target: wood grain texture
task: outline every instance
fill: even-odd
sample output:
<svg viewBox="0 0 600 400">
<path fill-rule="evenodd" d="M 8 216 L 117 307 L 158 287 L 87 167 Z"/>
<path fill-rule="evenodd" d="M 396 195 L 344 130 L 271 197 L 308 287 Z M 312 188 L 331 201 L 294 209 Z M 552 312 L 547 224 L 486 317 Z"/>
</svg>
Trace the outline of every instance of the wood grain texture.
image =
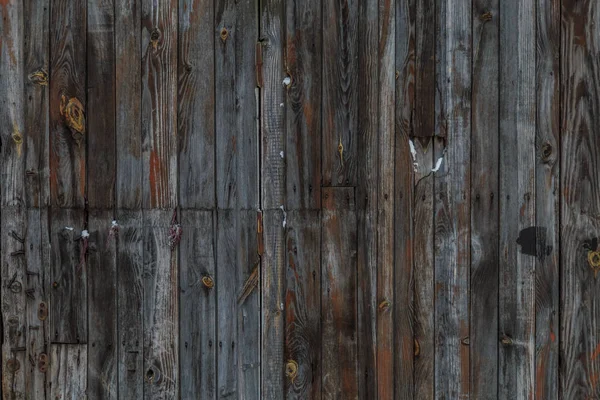
<svg viewBox="0 0 600 400">
<path fill-rule="evenodd" d="M 599 166 L 599 140 L 596 129 L 600 112 L 600 101 L 597 91 L 597 78 L 600 65 L 598 61 L 598 26 L 595 22 L 600 15 L 599 3 L 589 1 L 562 1 L 561 48 L 561 212 L 561 283 L 560 346 L 561 398 L 599 398 L 598 372 L 600 368 L 598 322 L 600 318 L 600 300 L 598 293 L 600 282 L 588 259 L 590 251 L 598 251 L 596 238 L 600 229 L 599 210 L 600 177 L 597 173 Z"/>
<path fill-rule="evenodd" d="M 142 205 L 143 166 L 142 159 L 142 111 L 141 106 L 142 80 L 140 79 L 142 71 L 141 36 L 141 5 L 139 0 L 122 0 L 115 3 L 115 26 L 114 30 L 115 44 L 115 95 L 116 117 L 115 125 L 116 135 L 116 161 L 117 165 L 116 188 L 116 204 L 119 209 L 139 209 Z"/>
<path fill-rule="evenodd" d="M 213 27 L 215 23 L 215 2 L 204 0 L 179 0 L 179 26 L 175 26 L 177 19 L 168 21 L 173 31 L 179 30 L 178 91 L 178 110 L 179 180 L 179 200 L 182 207 L 189 208 L 210 208 L 215 206 L 215 115 L 216 111 L 215 106 L 215 73 L 220 71 L 216 67 L 215 61 L 216 31 Z M 176 48 L 173 41 L 173 47 L 169 51 L 175 52 Z"/>
<path fill-rule="evenodd" d="M 180 247 L 180 315 L 185 316 L 179 321 L 180 335 L 179 345 L 180 359 L 180 375 L 181 395 L 182 399 L 217 399 L 217 351 L 220 347 L 217 341 L 217 326 L 216 319 L 217 291 L 222 288 L 216 268 L 216 245 L 214 212 L 185 210 L 181 212 L 184 234 Z M 204 277 L 213 278 L 214 288 L 209 288 L 203 282 Z M 222 281 L 226 284 L 229 278 L 224 276 Z M 225 359 L 222 364 L 227 365 Z"/>
<path fill-rule="evenodd" d="M 286 124 L 287 130 L 286 151 L 284 155 L 286 166 L 286 200 L 288 209 L 320 209 L 321 195 L 320 191 L 321 181 L 321 145 L 322 109 L 321 105 L 322 95 L 322 64 L 323 60 L 321 34 L 322 30 L 321 0 L 297 0 L 286 2 L 286 57 L 285 62 L 286 70 L 292 80 L 287 92 Z"/>
<path fill-rule="evenodd" d="M 177 34 L 178 9 L 176 0 L 170 0 L 158 3 L 150 0 L 142 0 L 140 5 L 142 9 L 142 82 L 141 107 L 142 129 L 143 189 L 142 202 L 143 208 L 171 208 L 176 205 L 177 197 L 177 52 L 178 41 Z"/>
<path fill-rule="evenodd" d="M 354 188 L 338 187 L 336 188 L 322 188 L 322 207 L 321 281 L 322 335 L 321 351 L 322 361 L 322 372 L 321 381 L 323 399 L 358 399 L 357 331 L 357 293 L 356 254 L 356 212 Z"/>
<path fill-rule="evenodd" d="M 500 137 L 499 146 L 500 158 L 499 172 L 500 176 L 499 229 L 500 276 L 499 295 L 499 334 L 500 338 L 498 398 L 532 398 L 534 393 L 535 364 L 535 255 L 527 255 L 520 231 L 535 225 L 535 190 L 536 80 L 535 1 L 525 1 L 518 7 L 513 7 L 504 2 L 500 4 L 500 90 L 499 121 Z"/>
<path fill-rule="evenodd" d="M 474 1 L 472 19 L 473 57 L 472 74 L 473 85 L 472 94 L 471 173 L 471 214 L 470 331 L 469 344 L 471 351 L 471 394 L 474 398 L 489 399 L 497 399 L 498 372 L 498 298 L 499 276 L 498 231 L 499 227 L 498 214 L 499 184 L 498 180 L 499 134 L 498 118 L 499 96 L 499 2 L 495 0 Z"/>
<path fill-rule="evenodd" d="M 441 39 L 435 37 L 436 29 L 436 0 L 412 0 L 411 3 L 414 4 L 415 10 L 411 17 L 415 18 L 414 25 L 415 29 L 414 33 L 415 67 L 414 73 L 415 87 L 415 106 L 413 111 L 414 127 L 413 136 L 422 137 L 429 137 L 444 132 L 435 132 L 435 114 L 432 110 L 432 105 L 435 101 L 436 69 L 436 46 Z"/>
<path fill-rule="evenodd" d="M 375 398 L 377 394 L 377 305 L 377 241 L 378 169 L 379 144 L 378 139 L 378 118 L 379 96 L 378 75 L 379 62 L 378 0 L 360 1 L 358 13 L 358 35 L 360 39 L 358 45 L 358 78 L 357 95 L 361 100 L 361 106 L 357 110 L 357 182 L 356 190 L 357 208 L 357 273 L 360 277 L 357 287 L 357 305 L 358 323 L 357 328 L 358 356 L 358 390 L 359 398 Z M 324 52 L 324 60 L 329 56 Z"/>
<path fill-rule="evenodd" d="M 544 247 L 542 255 L 536 262 L 535 295 L 536 330 L 535 349 L 536 358 L 535 389 L 535 399 L 558 399 L 560 395 L 559 365 L 560 301 L 560 272 L 559 268 L 560 258 L 560 80 L 560 2 L 555 0 L 539 0 L 536 5 L 536 46 L 537 50 L 536 67 L 536 190 L 536 224 L 545 226 L 545 243 L 542 244 L 542 237 L 536 239 L 536 250 Z M 548 245 L 551 249 L 548 255 Z"/>
<path fill-rule="evenodd" d="M 87 134 L 85 120 L 87 116 L 86 101 L 86 16 L 86 3 L 78 0 L 58 0 L 52 2 L 50 24 L 51 28 L 50 41 L 50 143 L 50 202 L 53 207 L 64 207 L 83 208 L 86 189 L 86 154 Z M 72 128 L 66 115 L 83 124 Z M 68 107 L 69 101 L 74 106 Z"/>
<path fill-rule="evenodd" d="M 142 272 L 143 290 L 143 370 L 144 381 L 143 392 L 145 398 L 178 398 L 180 392 L 179 381 L 179 340 L 178 251 L 177 247 L 171 249 L 168 236 L 173 212 L 164 210 L 148 210 L 143 212 L 143 268 Z"/>
<path fill-rule="evenodd" d="M 45 290 L 50 294 L 49 299 L 50 339 L 52 343 L 87 343 L 87 273 L 88 267 L 86 261 L 84 239 L 80 236 L 84 226 L 84 210 L 72 209 L 58 209 L 51 209 L 50 227 L 51 259 L 48 285 Z"/>
<path fill-rule="evenodd" d="M 66 399 L 74 400 L 86 398 L 87 384 L 87 346 L 84 344 L 60 344 L 56 343 L 50 345 L 50 350 L 49 359 L 50 365 L 48 374 L 49 386 L 49 397 L 53 399 Z"/>
<path fill-rule="evenodd" d="M 143 336 L 144 321 L 143 316 L 144 286 L 144 241 L 143 220 L 142 211 L 130 211 L 118 210 L 116 218 L 119 228 L 116 239 L 118 243 L 117 262 L 117 298 L 118 310 L 117 314 L 118 334 L 118 388 L 119 398 L 143 398 L 144 371 Z"/>
<path fill-rule="evenodd" d="M 321 362 L 320 344 L 321 336 L 321 273 L 320 269 L 321 263 L 320 251 L 321 247 L 321 233 L 320 212 L 316 210 L 302 210 L 298 211 L 290 211 L 287 216 L 286 243 L 286 260 L 285 331 L 286 392 L 286 399 L 321 399 L 321 374 L 327 371 L 322 371 Z"/>
<path fill-rule="evenodd" d="M 356 117 L 358 109 L 358 65 L 357 61 L 358 49 L 358 1 L 354 0 L 323 1 L 323 62 L 322 117 L 323 121 L 322 162 L 323 186 L 352 186 L 357 184 L 357 121 Z"/>
<path fill-rule="evenodd" d="M 438 89 L 436 100 L 436 137 L 432 145 L 435 160 L 444 157 L 439 169 L 434 176 L 435 194 L 434 213 L 435 311 L 434 317 L 435 323 L 435 397 L 452 399 L 468 397 L 470 377 L 469 347 L 462 342 L 469 334 L 469 316 L 470 222 L 470 170 L 469 165 L 471 122 L 471 57 L 471 2 L 465 0 L 453 1 L 441 0 L 436 5 L 436 37 L 441 39 L 436 42 L 436 82 Z"/>
<path fill-rule="evenodd" d="M 113 210 L 106 211 L 92 211 L 89 216 L 89 251 L 87 263 L 88 267 L 88 317 L 87 382 L 87 395 L 89 399 L 117 399 L 118 391 L 118 370 L 117 305 L 117 239 L 112 228 Z"/>
</svg>

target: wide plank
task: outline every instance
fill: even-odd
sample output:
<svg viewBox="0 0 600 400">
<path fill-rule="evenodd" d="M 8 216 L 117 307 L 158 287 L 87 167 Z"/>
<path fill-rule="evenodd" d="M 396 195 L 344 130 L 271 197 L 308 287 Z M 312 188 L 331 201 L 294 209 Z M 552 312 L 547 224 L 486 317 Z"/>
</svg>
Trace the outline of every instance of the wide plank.
<svg viewBox="0 0 600 400">
<path fill-rule="evenodd" d="M 49 364 L 48 375 L 49 398 L 53 399 L 78 400 L 86 398 L 87 386 L 87 346 L 84 344 L 70 344 L 56 343 L 50 345 Z"/>
</svg>

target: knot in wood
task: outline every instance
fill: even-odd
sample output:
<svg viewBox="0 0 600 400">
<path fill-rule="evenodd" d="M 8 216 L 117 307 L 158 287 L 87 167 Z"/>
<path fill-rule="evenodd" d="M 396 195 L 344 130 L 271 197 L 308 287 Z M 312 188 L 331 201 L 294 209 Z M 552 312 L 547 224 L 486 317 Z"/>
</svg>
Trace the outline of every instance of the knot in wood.
<svg viewBox="0 0 600 400">
<path fill-rule="evenodd" d="M 34 84 L 36 84 L 42 86 L 46 86 L 48 83 L 48 74 L 44 69 L 40 69 L 40 70 L 34 72 L 28 75 L 28 80 Z"/>
<path fill-rule="evenodd" d="M 467 336 L 468 337 L 464 337 L 461 341 L 462 344 L 467 346 L 470 345 L 470 338 Z"/>
<path fill-rule="evenodd" d="M 211 289 L 214 287 L 214 282 L 213 278 L 208 275 L 206 275 L 201 278 L 202 282 L 206 288 Z"/>
<path fill-rule="evenodd" d="M 513 341 L 512 340 L 509 336 L 505 335 L 501 338 L 501 343 L 506 346 L 512 345 Z"/>
<path fill-rule="evenodd" d="M 590 267 L 594 273 L 594 278 L 596 278 L 598 273 L 600 270 L 600 252 L 598 251 L 589 251 L 588 254 L 588 262 L 590 266 Z"/>
<path fill-rule="evenodd" d="M 487 22 L 491 20 L 492 19 L 492 15 L 490 11 L 486 12 L 481 15 L 480 14 L 480 19 L 485 22 Z"/>
<path fill-rule="evenodd" d="M 156 49 L 158 45 L 158 42 L 161 36 L 160 31 L 158 28 L 154 28 L 151 32 L 151 33 L 150 37 L 153 48 Z"/>
<path fill-rule="evenodd" d="M 391 305 L 390 301 L 389 301 L 386 299 L 385 299 L 378 305 L 379 309 L 383 311 L 389 309 Z"/>
<path fill-rule="evenodd" d="M 285 371 L 286 375 L 291 381 L 293 383 L 298 373 L 298 363 L 294 360 L 288 360 Z"/>
<path fill-rule="evenodd" d="M 85 132 L 85 119 L 83 105 L 77 98 L 73 97 L 67 100 L 66 96 L 61 96 L 60 113 L 64 119 L 66 124 L 71 131 L 73 139 L 79 144 Z"/>
<path fill-rule="evenodd" d="M 552 154 L 553 149 L 551 144 L 547 142 L 542 145 L 542 161 L 547 162 L 549 161 Z"/>
<path fill-rule="evenodd" d="M 224 27 L 223 27 L 220 32 L 220 37 L 223 42 L 225 42 L 227 39 L 229 35 L 229 31 Z"/>
</svg>

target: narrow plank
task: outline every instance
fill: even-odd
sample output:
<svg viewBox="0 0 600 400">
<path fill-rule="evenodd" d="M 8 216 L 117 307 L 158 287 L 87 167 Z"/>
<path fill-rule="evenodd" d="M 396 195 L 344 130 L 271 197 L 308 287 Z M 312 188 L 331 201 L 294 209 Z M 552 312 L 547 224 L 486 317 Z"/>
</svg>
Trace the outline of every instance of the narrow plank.
<svg viewBox="0 0 600 400">
<path fill-rule="evenodd" d="M 436 138 L 433 143 L 434 159 L 443 158 L 439 169 L 434 176 L 435 195 L 434 212 L 435 314 L 435 353 L 434 368 L 435 398 L 462 398 L 468 396 L 470 380 L 469 347 L 465 341 L 469 334 L 469 307 L 470 237 L 470 170 L 469 166 L 471 119 L 471 60 L 472 56 L 471 13 L 471 0 L 441 0 L 436 5 L 436 38 L 444 38 L 437 41 L 436 56 Z"/>
<path fill-rule="evenodd" d="M 118 371 L 117 302 L 117 239 L 113 226 L 113 210 L 107 210 L 97 211 L 91 210 L 88 221 L 90 236 L 89 240 L 88 271 L 88 308 L 87 312 L 89 337 L 87 355 L 87 395 L 89 399 L 116 399 L 118 392 L 117 375 Z"/>
<path fill-rule="evenodd" d="M 51 399 L 69 399 L 73 400 L 86 398 L 87 382 L 87 348 L 85 344 L 68 344 L 56 343 L 50 345 L 49 387 L 49 394 Z"/>
<path fill-rule="evenodd" d="M 143 324 L 144 398 L 179 398 L 179 329 L 178 290 L 179 286 L 178 277 L 178 252 L 177 247 L 171 248 L 169 234 L 173 212 L 165 210 L 148 210 L 143 213 L 143 316 L 144 320 Z"/>
<path fill-rule="evenodd" d="M 286 151 L 284 155 L 286 163 L 286 201 L 289 209 L 316 209 L 320 207 L 321 195 L 320 191 L 321 179 L 321 125 L 322 57 L 322 29 L 321 0 L 297 0 L 286 2 L 286 68 L 292 80 L 287 92 L 286 126 L 287 130 Z"/>
<path fill-rule="evenodd" d="M 49 27 L 50 13 L 49 0 L 30 0 L 23 2 L 25 40 L 23 46 L 23 54 L 27 79 L 25 83 L 25 89 L 24 98 L 28 100 L 24 106 L 24 133 L 26 143 L 25 176 L 25 199 L 28 207 L 43 207 L 49 205 L 49 89 L 48 82 L 49 60 Z"/>
<path fill-rule="evenodd" d="M 321 399 L 321 376 L 322 375 L 320 346 L 321 334 L 321 316 L 320 312 L 321 298 L 321 261 L 320 254 L 321 244 L 320 211 L 316 210 L 289 211 L 287 218 L 286 241 L 287 261 L 286 265 L 285 326 L 286 391 L 286 399 Z"/>
<path fill-rule="evenodd" d="M 21 253 L 26 250 L 26 235 L 27 213 L 25 208 L 18 207 L 2 207 L 1 212 L 1 236 L 0 247 L 3 251 L 0 255 L 2 264 L 1 275 L 2 286 L 0 290 L 2 300 L 1 309 L 3 318 L 2 357 L 2 396 L 7 399 L 24 398 L 27 390 L 26 383 L 26 370 L 29 363 L 26 350 L 27 332 L 27 298 L 24 292 L 27 276 L 25 272 L 27 267 L 26 253 Z"/>
<path fill-rule="evenodd" d="M 285 192 L 285 164 L 280 152 L 285 152 L 286 127 L 285 122 L 285 107 L 280 107 L 284 102 L 284 91 L 286 87 L 287 77 L 291 82 L 292 78 L 288 76 L 283 64 L 284 44 L 284 34 L 283 27 L 285 20 L 283 4 L 283 0 L 266 0 L 261 3 L 260 42 L 257 46 L 257 52 L 262 55 L 262 65 L 258 70 L 261 99 L 260 103 L 261 129 L 261 155 L 262 159 L 261 168 L 262 208 L 265 210 L 278 208 L 284 204 Z M 266 386 L 270 385 L 267 378 Z M 283 390 L 280 386 L 277 390 Z"/>
<path fill-rule="evenodd" d="M 598 295 L 600 281 L 597 277 L 598 234 L 600 230 L 599 215 L 599 200 L 600 178 L 597 173 L 599 166 L 599 140 L 596 129 L 600 111 L 600 102 L 595 81 L 599 64 L 597 59 L 599 27 L 596 22 L 600 15 L 600 6 L 595 1 L 562 1 L 561 50 L 561 119 L 561 163 L 560 167 L 562 204 L 561 209 L 560 236 L 561 244 L 560 261 L 561 265 L 560 278 L 561 299 L 560 304 L 560 398 L 590 398 L 599 397 L 598 373 L 600 369 L 599 344 L 600 299 Z"/>
<path fill-rule="evenodd" d="M 378 54 L 379 30 L 374 28 L 378 26 L 378 0 L 360 1 L 358 15 L 358 35 L 359 39 L 358 56 L 358 84 L 357 88 L 360 104 L 357 110 L 358 115 L 357 122 L 357 185 L 356 189 L 357 203 L 357 272 L 359 277 L 357 310 L 358 318 L 358 365 L 359 377 L 358 386 L 359 398 L 377 398 L 376 370 L 377 356 L 377 250 L 378 162 Z M 323 57 L 330 58 L 326 52 Z"/>
<path fill-rule="evenodd" d="M 86 122 L 86 95 L 85 91 L 86 73 L 86 3 L 78 0 L 54 0 L 51 8 L 50 63 L 51 67 L 50 88 L 50 202 L 53 207 L 66 207 L 83 208 L 86 189 L 86 145 L 87 141 Z"/>
<path fill-rule="evenodd" d="M 559 265 L 560 251 L 560 168 L 559 157 L 560 133 L 560 0 L 538 0 L 536 11 L 537 20 L 536 31 L 536 111 L 537 122 L 536 133 L 536 220 L 538 225 L 545 224 L 545 244 L 542 235 L 536 239 L 536 250 L 540 249 L 543 253 L 537 260 L 535 268 L 536 272 L 535 291 L 536 296 L 535 349 L 536 354 L 535 393 L 537 399 L 558 399 L 560 386 L 559 375 L 559 341 L 560 319 L 559 315 L 560 303 L 559 281 L 560 277 Z"/>
<path fill-rule="evenodd" d="M 284 398 L 284 383 L 283 379 L 284 369 L 284 280 L 285 244 L 283 223 L 286 217 L 281 210 L 265 210 L 263 215 L 264 252 L 261 258 L 261 274 L 260 278 L 261 288 L 261 331 L 261 392 L 262 398 L 275 400 Z"/>
<path fill-rule="evenodd" d="M 86 84 L 88 153 L 87 154 L 87 178 L 90 183 L 87 189 L 87 199 L 90 209 L 110 209 L 114 206 L 116 173 L 116 134 L 115 125 L 116 121 L 115 96 L 115 23 L 114 0 L 88 0 L 87 5 L 87 77 Z"/>
<path fill-rule="evenodd" d="M 356 247 L 357 233 L 354 188 L 338 187 L 336 188 L 322 188 L 322 204 L 323 208 L 322 223 L 321 274 L 322 339 L 321 343 L 322 365 L 322 398 L 327 399 L 358 399 L 357 330 L 357 298 Z"/>
<path fill-rule="evenodd" d="M 415 382 L 420 378 L 421 374 L 414 374 L 414 356 L 415 350 L 413 334 L 413 321 L 414 317 L 413 302 L 414 289 L 413 274 L 414 245 L 412 230 L 414 214 L 413 206 L 414 188 L 413 159 L 409 143 L 413 133 L 413 109 L 415 105 L 416 31 L 416 4 L 414 0 L 396 1 L 396 41 L 395 65 L 397 75 L 395 85 L 396 94 L 395 125 L 396 144 L 395 151 L 394 235 L 396 239 L 394 244 L 396 280 L 395 285 L 395 330 L 397 338 L 395 342 L 395 396 L 399 399 L 413 399 Z M 433 397 L 433 385 L 431 377 L 431 391 L 427 398 Z M 429 361 L 433 371 L 433 356 Z M 359 194 L 358 199 L 364 197 Z M 359 219 L 359 233 L 361 227 Z"/>
<path fill-rule="evenodd" d="M 26 389 L 25 398 L 40 399 L 45 399 L 47 392 L 46 384 L 47 368 L 42 372 L 39 362 L 48 358 L 48 349 L 47 342 L 49 331 L 49 319 L 40 313 L 40 305 L 44 303 L 43 307 L 47 311 L 48 300 L 46 287 L 44 283 L 49 269 L 49 254 L 48 249 L 49 245 L 48 228 L 47 224 L 48 220 L 47 210 L 29 209 L 27 213 L 27 235 L 25 239 L 26 255 L 26 275 L 23 282 L 23 289 L 27 297 L 26 307 L 27 323 L 27 329 L 25 333 L 26 347 L 26 361 L 23 367 L 25 374 L 25 385 Z"/>
<path fill-rule="evenodd" d="M 472 97 L 471 175 L 471 263 L 470 282 L 471 302 L 470 313 L 471 325 L 470 334 L 471 364 L 471 396 L 478 399 L 496 399 L 498 382 L 498 271 L 499 266 L 498 251 L 498 201 L 499 197 L 498 166 L 498 153 L 499 49 L 499 9 L 497 0 L 477 0 L 473 5 L 472 25 L 473 55 L 472 78 L 473 82 Z"/>
<path fill-rule="evenodd" d="M 142 129 L 143 189 L 142 202 L 143 208 L 171 208 L 176 205 L 177 197 L 177 59 L 177 33 L 178 9 L 176 0 L 170 0 L 158 3 L 150 0 L 143 0 L 141 4 L 142 10 L 142 92 L 141 107 Z"/>
<path fill-rule="evenodd" d="M 535 1 L 528 0 L 521 3 L 519 8 L 500 2 L 500 89 L 499 122 L 500 135 L 499 150 L 500 191 L 499 222 L 500 283 L 499 288 L 499 335 L 501 340 L 499 359 L 498 398 L 531 398 L 534 394 L 535 366 L 535 254 L 528 256 L 526 238 L 519 232 L 535 225 L 535 152 L 536 118 L 536 75 Z"/>
<path fill-rule="evenodd" d="M 116 204 L 119 209 L 141 209 L 142 201 L 143 168 L 142 161 L 142 142 L 141 95 L 142 91 L 141 68 L 141 8 L 136 0 L 120 0 L 115 5 L 115 25 L 114 29 L 115 45 L 115 98 L 116 114 L 115 129 L 117 133 L 116 138 L 116 161 L 117 165 L 116 188 Z"/>
<path fill-rule="evenodd" d="M 415 81 L 414 136 L 421 137 L 429 137 L 435 135 L 435 113 L 431 112 L 435 99 L 435 87 L 436 83 L 435 74 L 435 61 L 436 39 L 435 34 L 436 30 L 435 0 L 412 0 L 415 8 L 414 21 L 415 33 L 414 31 L 415 51 Z M 443 38 L 437 38 L 438 44 Z"/>
<path fill-rule="evenodd" d="M 323 66 L 322 117 L 323 121 L 322 166 L 323 186 L 354 186 L 357 182 L 357 120 L 358 102 L 357 91 L 358 65 L 357 61 L 358 49 L 358 1 L 337 0 L 323 2 Z"/>
<path fill-rule="evenodd" d="M 116 222 L 119 230 L 113 232 L 118 242 L 117 265 L 117 299 L 118 309 L 117 314 L 118 336 L 118 388 L 119 398 L 143 399 L 144 368 L 143 363 L 143 270 L 143 239 L 144 235 L 143 228 L 142 211 L 136 211 L 118 210 Z"/>
<path fill-rule="evenodd" d="M 215 142 L 219 137 L 215 138 L 215 47 L 214 12 L 214 2 L 206 0 L 179 0 L 179 22 L 178 119 L 180 203 L 183 208 L 211 208 L 215 206 Z M 172 20 L 170 29 L 176 29 L 175 24 L 177 20 Z"/>
<path fill-rule="evenodd" d="M 180 334 L 180 375 L 181 395 L 182 399 L 215 399 L 217 395 L 217 333 L 216 314 L 217 290 L 221 290 L 221 282 L 216 270 L 215 231 L 214 211 L 202 211 L 182 210 L 182 217 L 184 234 L 180 247 L 180 314 L 184 317 L 179 320 Z M 222 283 L 226 284 L 230 277 L 224 276 Z"/>
<path fill-rule="evenodd" d="M 51 258 L 48 287 L 50 303 L 49 311 L 50 325 L 50 338 L 52 343 L 86 343 L 88 337 L 87 332 L 87 267 L 84 254 L 85 250 L 85 239 L 81 235 L 84 225 L 84 210 L 51 208 L 51 226 L 50 230 Z"/>
</svg>

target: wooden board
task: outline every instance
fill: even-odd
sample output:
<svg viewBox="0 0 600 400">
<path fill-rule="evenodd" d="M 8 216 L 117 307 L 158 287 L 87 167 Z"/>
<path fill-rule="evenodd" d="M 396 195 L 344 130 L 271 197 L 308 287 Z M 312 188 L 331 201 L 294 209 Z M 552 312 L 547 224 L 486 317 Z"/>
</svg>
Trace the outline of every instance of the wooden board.
<svg viewBox="0 0 600 400">
<path fill-rule="evenodd" d="M 87 346 L 84 344 L 70 344 L 56 343 L 50 345 L 50 351 L 49 358 L 50 366 L 48 374 L 49 398 L 56 399 L 70 399 L 72 400 L 85 398 L 87 389 L 87 370 L 85 367 L 87 364 Z"/>
</svg>

